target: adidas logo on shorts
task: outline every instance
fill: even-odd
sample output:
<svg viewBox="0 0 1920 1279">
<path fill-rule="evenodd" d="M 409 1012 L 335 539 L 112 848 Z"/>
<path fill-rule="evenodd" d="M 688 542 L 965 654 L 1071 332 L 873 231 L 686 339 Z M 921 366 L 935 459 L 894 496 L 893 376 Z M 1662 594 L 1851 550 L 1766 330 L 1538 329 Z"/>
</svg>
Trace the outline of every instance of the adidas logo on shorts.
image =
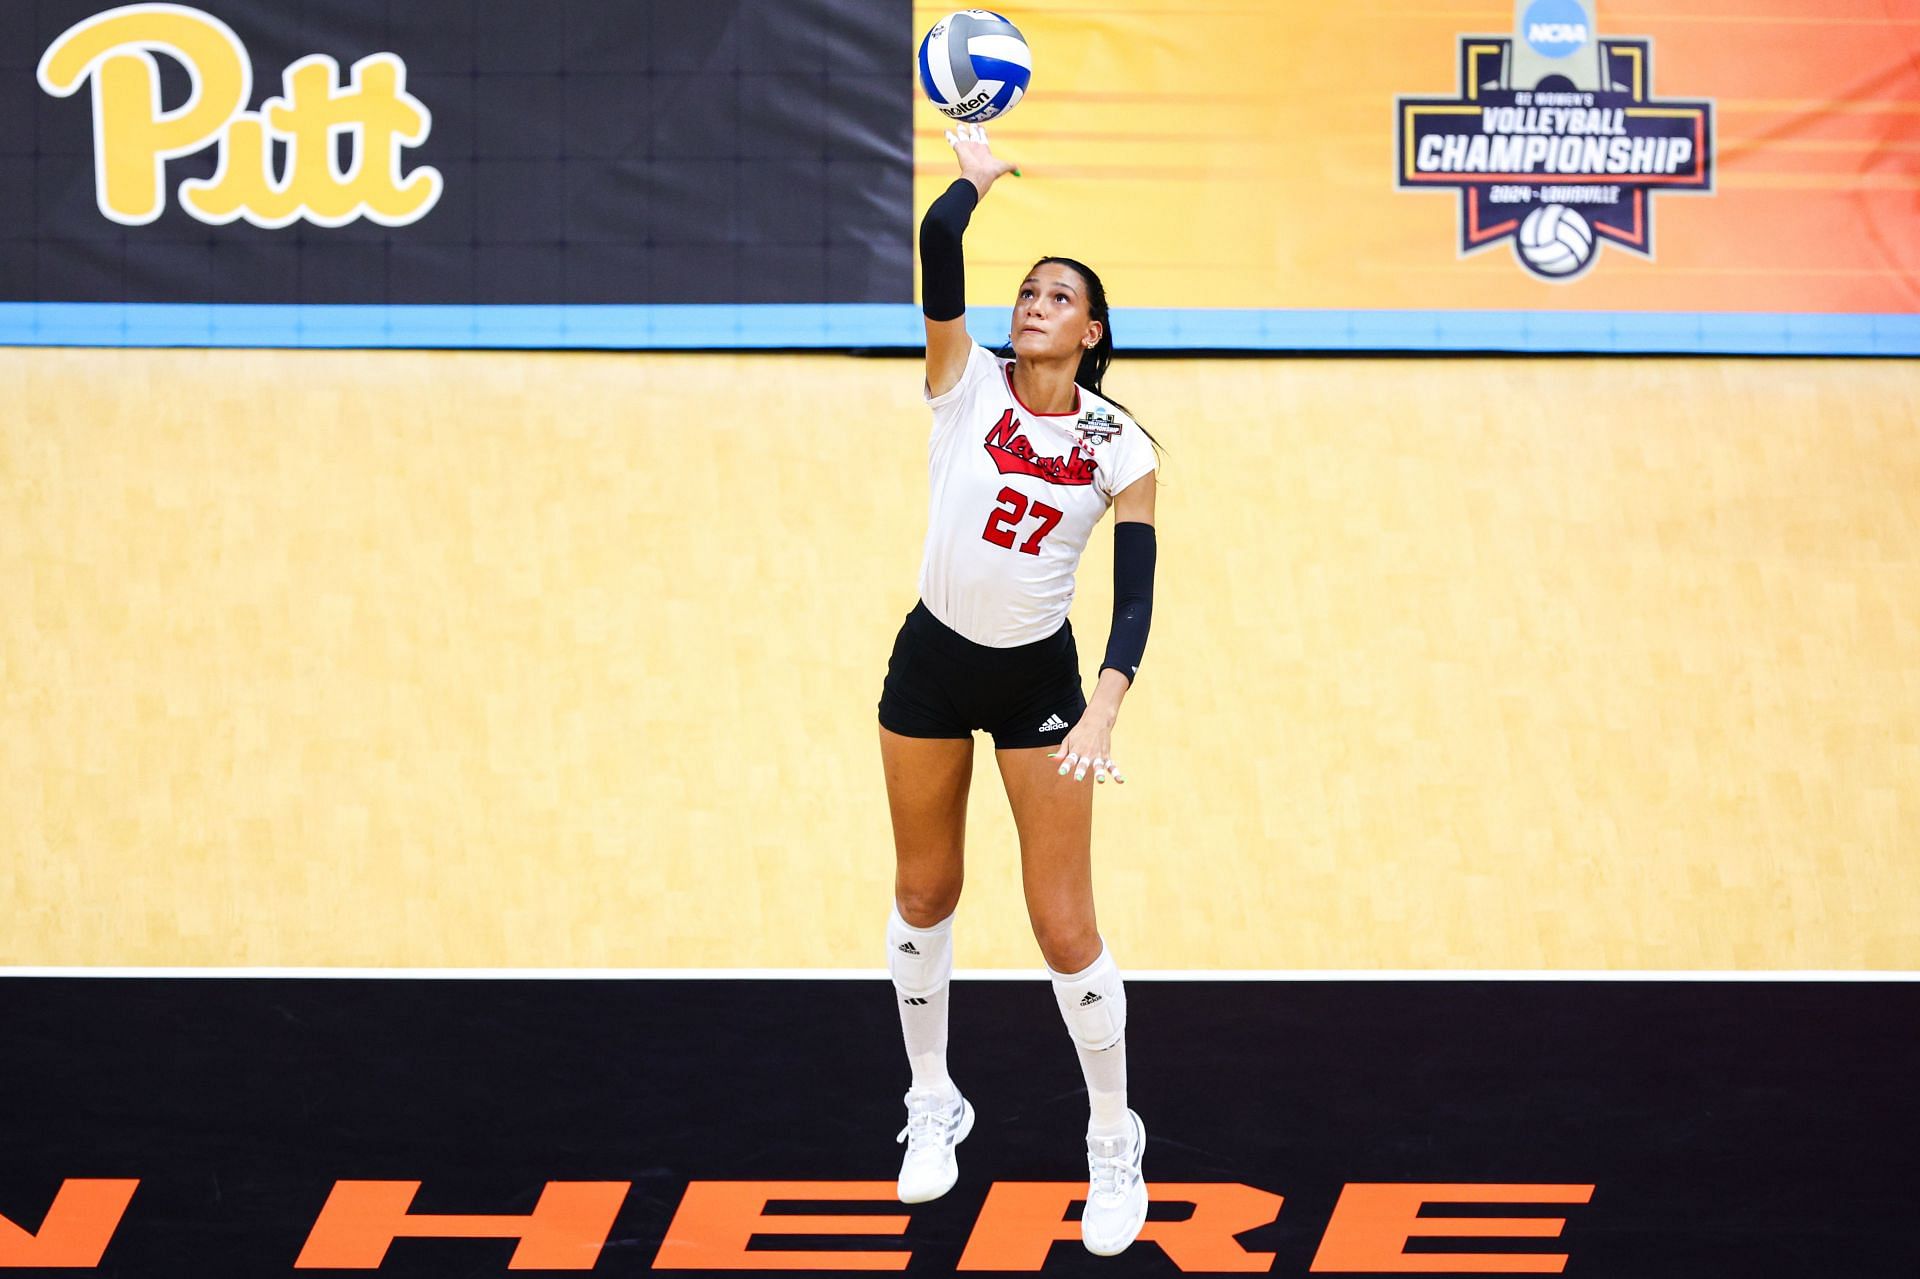
<svg viewBox="0 0 1920 1279">
<path fill-rule="evenodd" d="M 1039 727 L 1036 731 L 1045 732 L 1070 728 L 1068 724 L 1057 714 L 1053 714 L 1043 723 Z"/>
<path fill-rule="evenodd" d="M 898 946 L 897 950 L 903 953 L 918 956 L 921 954 L 910 940 Z"/>
<path fill-rule="evenodd" d="M 1101 996 L 1097 993 L 1088 991 L 1079 1003 L 1079 1007 L 1086 1007 L 1101 1001 Z"/>
</svg>

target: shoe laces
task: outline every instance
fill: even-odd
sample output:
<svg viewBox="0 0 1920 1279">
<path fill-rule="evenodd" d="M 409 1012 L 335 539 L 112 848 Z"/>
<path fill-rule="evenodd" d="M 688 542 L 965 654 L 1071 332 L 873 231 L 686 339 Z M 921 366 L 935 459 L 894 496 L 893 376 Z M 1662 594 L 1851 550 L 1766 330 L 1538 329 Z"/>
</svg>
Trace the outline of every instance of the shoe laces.
<svg viewBox="0 0 1920 1279">
<path fill-rule="evenodd" d="M 928 1148 L 948 1145 L 950 1133 L 956 1128 L 965 1108 L 956 1097 L 950 1099 L 930 1090 L 912 1089 L 905 1095 L 909 1121 L 896 1137 L 896 1143 L 907 1142 L 909 1154 Z"/>
<path fill-rule="evenodd" d="M 1088 1139 L 1090 1198 L 1110 1200 L 1122 1197 L 1139 1175 L 1139 1168 L 1133 1157 L 1131 1136 L 1110 1138 L 1092 1137 Z"/>
</svg>

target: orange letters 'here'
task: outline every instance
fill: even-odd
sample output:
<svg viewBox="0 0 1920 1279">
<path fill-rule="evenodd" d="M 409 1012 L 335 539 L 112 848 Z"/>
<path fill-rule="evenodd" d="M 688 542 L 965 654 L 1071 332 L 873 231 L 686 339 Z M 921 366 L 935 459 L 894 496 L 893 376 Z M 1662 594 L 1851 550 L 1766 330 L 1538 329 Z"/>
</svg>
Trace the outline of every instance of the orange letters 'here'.
<svg viewBox="0 0 1920 1279">
<path fill-rule="evenodd" d="M 1313 1272 L 1490 1273 L 1562 1273 L 1568 1256 L 1563 1253 L 1406 1253 L 1403 1248 L 1410 1237 L 1559 1237 L 1565 1218 L 1420 1217 L 1423 1203 L 1589 1203 L 1594 1188 L 1592 1184 L 1350 1183 L 1343 1188 L 1311 1268 Z"/>
<path fill-rule="evenodd" d="M 1238 1183 L 1148 1183 L 1150 1202 L 1193 1203 L 1193 1216 L 1183 1221 L 1146 1221 L 1138 1239 L 1157 1243 L 1181 1270 L 1208 1272 L 1264 1272 L 1271 1269 L 1276 1254 L 1247 1252 L 1232 1236 L 1275 1221 L 1283 1203 L 1283 1197 Z M 1080 1238 L 1080 1223 L 1064 1219 L 1070 1205 L 1087 1194 L 1087 1182 L 993 1182 L 958 1265 L 958 1270 L 1040 1271 L 1053 1241 Z"/>
<path fill-rule="evenodd" d="M 408 1209 L 421 1184 L 417 1181 L 340 1181 L 336 1183 L 295 1263 L 296 1268 L 372 1269 L 380 1267 L 390 1244 L 398 1237 L 475 1238 L 515 1238 L 520 1241 L 509 1263 L 509 1269 L 593 1269 L 631 1182 L 548 1182 L 530 1215 L 445 1215 L 409 1214 Z"/>
<path fill-rule="evenodd" d="M 82 1268 L 97 1266 L 138 1184 L 138 1179 L 72 1179 L 64 1179 L 37 1232 L 31 1233 L 4 1217 L 0 1217 L 0 1268 L 39 1267 Z"/>
<path fill-rule="evenodd" d="M 899 1235 L 905 1232 L 910 1218 L 903 1215 L 840 1215 L 767 1214 L 764 1209 L 771 1200 L 876 1201 L 898 1203 L 895 1181 L 694 1181 L 689 1184 L 653 1263 L 653 1269 L 856 1270 L 903 1270 L 912 1256 L 906 1251 L 747 1250 L 753 1235 Z"/>
</svg>

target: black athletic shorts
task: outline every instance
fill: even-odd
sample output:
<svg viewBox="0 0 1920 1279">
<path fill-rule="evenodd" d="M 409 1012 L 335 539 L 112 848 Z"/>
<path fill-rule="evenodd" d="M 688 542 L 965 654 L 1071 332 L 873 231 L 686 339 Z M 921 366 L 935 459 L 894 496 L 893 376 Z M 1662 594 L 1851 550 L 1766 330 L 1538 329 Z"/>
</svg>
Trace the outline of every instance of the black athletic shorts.
<svg viewBox="0 0 1920 1279">
<path fill-rule="evenodd" d="M 921 738 L 969 738 L 974 729 L 991 733 L 996 749 L 1059 745 L 1086 708 L 1070 621 L 1046 639 L 1007 648 L 980 645 L 948 628 L 919 601 L 906 618 L 892 650 L 878 708 L 880 725 L 900 735 Z"/>
</svg>

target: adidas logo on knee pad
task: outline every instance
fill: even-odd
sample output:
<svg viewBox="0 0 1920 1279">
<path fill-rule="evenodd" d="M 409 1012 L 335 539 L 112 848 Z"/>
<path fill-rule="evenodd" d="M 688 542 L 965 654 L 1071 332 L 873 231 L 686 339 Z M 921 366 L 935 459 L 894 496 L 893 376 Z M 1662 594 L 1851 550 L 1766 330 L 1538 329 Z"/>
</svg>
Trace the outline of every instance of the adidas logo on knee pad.
<svg viewBox="0 0 1920 1279">
<path fill-rule="evenodd" d="M 927 998 L 912 997 L 908 997 L 903 1000 L 905 1004 L 917 1006 L 921 1006 L 925 1005 L 929 1002 Z"/>
<path fill-rule="evenodd" d="M 898 945 L 897 950 L 902 953 L 919 956 L 921 952 L 920 953 L 911 940 Z"/>
<path fill-rule="evenodd" d="M 1101 996 L 1097 993 L 1089 991 L 1084 996 L 1079 1002 L 1079 1007 L 1086 1007 L 1101 1001 Z"/>
</svg>

